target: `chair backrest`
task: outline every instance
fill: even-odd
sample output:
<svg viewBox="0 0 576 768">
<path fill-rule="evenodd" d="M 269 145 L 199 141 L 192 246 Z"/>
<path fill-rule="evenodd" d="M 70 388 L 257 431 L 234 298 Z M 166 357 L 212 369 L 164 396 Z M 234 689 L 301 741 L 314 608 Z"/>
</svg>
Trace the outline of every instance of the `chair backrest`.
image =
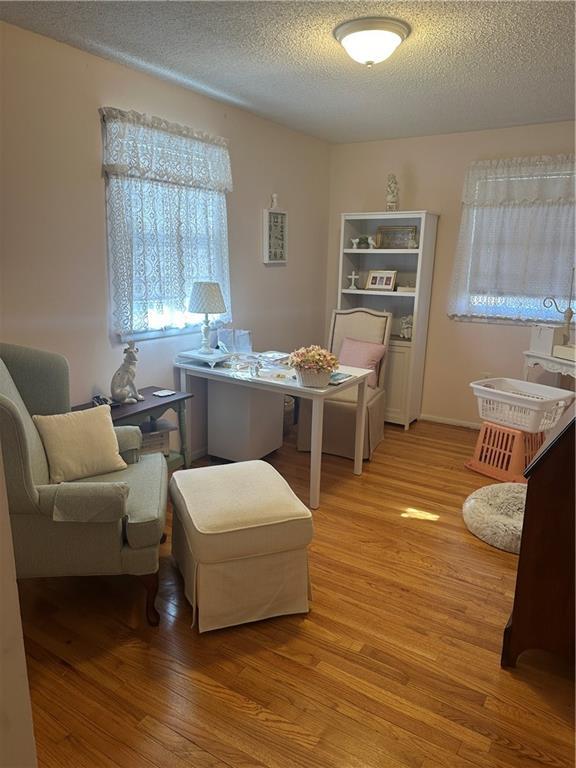
<svg viewBox="0 0 576 768">
<path fill-rule="evenodd" d="M 50 482 L 48 465 L 42 442 L 32 419 L 32 414 L 49 414 L 69 411 L 68 366 L 63 356 L 14 345 L 0 344 L 0 439 L 2 446 L 10 513 L 36 513 L 37 494 L 34 486 Z"/>
<path fill-rule="evenodd" d="M 347 337 L 382 344 L 388 349 L 391 330 L 392 316 L 391 312 L 382 312 L 366 309 L 353 309 L 349 310 L 333 310 L 328 346 L 331 352 L 338 356 L 343 340 Z M 384 384 L 385 371 L 387 352 L 380 365 L 378 373 L 378 387 L 382 388 Z"/>
</svg>

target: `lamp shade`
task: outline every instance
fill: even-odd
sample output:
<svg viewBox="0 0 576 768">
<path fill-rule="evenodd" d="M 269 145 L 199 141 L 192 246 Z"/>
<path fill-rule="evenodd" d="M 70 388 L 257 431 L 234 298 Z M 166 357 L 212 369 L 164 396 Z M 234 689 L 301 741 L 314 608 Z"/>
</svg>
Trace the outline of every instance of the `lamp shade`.
<svg viewBox="0 0 576 768">
<path fill-rule="evenodd" d="M 226 312 L 226 307 L 222 293 L 218 282 L 203 282 L 199 281 L 193 283 L 188 309 L 191 313 L 220 314 Z"/>
</svg>

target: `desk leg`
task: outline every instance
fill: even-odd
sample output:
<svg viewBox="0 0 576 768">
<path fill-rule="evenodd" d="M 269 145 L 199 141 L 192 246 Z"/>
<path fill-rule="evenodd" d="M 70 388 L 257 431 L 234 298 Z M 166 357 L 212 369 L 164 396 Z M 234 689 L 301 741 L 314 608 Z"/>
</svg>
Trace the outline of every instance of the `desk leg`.
<svg viewBox="0 0 576 768">
<path fill-rule="evenodd" d="M 178 419 L 181 447 L 181 453 L 184 459 L 184 468 L 187 469 L 190 465 L 190 454 L 188 446 L 186 408 L 186 401 L 180 403 L 177 413 L 178 413 Z M 180 368 L 180 391 L 187 392 L 188 379 L 187 372 Z"/>
<path fill-rule="evenodd" d="M 186 416 L 186 401 L 184 401 L 179 403 L 177 411 L 180 437 L 180 451 L 184 460 L 184 468 L 187 469 L 190 465 L 190 458 L 188 446 Z"/>
<path fill-rule="evenodd" d="M 362 474 L 363 460 L 363 455 L 365 428 L 365 418 L 367 395 L 367 389 L 366 378 L 358 386 L 358 395 L 356 415 L 355 442 L 354 474 L 358 475 Z"/>
<path fill-rule="evenodd" d="M 323 414 L 324 404 L 323 398 L 312 398 L 312 407 L 311 438 L 310 467 L 310 488 L 309 501 L 311 509 L 317 509 L 319 505 L 320 493 L 320 483 L 322 451 Z"/>
</svg>

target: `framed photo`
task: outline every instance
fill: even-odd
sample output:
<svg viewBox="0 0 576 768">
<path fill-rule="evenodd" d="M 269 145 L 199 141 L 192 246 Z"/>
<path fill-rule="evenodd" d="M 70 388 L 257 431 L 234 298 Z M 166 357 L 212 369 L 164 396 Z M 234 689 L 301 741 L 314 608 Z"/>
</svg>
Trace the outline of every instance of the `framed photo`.
<svg viewBox="0 0 576 768">
<path fill-rule="evenodd" d="M 366 281 L 365 290 L 382 291 L 394 291 L 397 273 L 395 270 L 370 270 Z"/>
<path fill-rule="evenodd" d="M 287 264 L 287 212 L 274 207 L 274 209 L 263 209 L 263 260 L 265 264 Z"/>
<path fill-rule="evenodd" d="M 418 230 L 417 226 L 391 226 L 383 225 L 378 227 L 376 238 L 376 247 L 383 249 L 414 249 L 418 248 Z"/>
</svg>

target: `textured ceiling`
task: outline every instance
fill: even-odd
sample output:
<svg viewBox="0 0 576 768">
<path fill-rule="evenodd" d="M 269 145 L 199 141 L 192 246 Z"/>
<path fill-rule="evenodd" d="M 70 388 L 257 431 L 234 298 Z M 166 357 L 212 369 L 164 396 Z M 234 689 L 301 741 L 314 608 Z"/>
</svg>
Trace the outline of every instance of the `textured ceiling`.
<svg viewBox="0 0 576 768">
<path fill-rule="evenodd" d="M 574 4 L 570 2 L 475 2 L 262 2 L 0 2 L 0 19 L 161 76 L 312 135 L 339 142 L 446 133 L 568 119 L 574 118 Z M 332 29 L 341 21 L 368 15 L 387 15 L 405 20 L 413 27 L 410 35 L 390 59 L 369 70 L 351 60 L 332 36 Z"/>
</svg>

